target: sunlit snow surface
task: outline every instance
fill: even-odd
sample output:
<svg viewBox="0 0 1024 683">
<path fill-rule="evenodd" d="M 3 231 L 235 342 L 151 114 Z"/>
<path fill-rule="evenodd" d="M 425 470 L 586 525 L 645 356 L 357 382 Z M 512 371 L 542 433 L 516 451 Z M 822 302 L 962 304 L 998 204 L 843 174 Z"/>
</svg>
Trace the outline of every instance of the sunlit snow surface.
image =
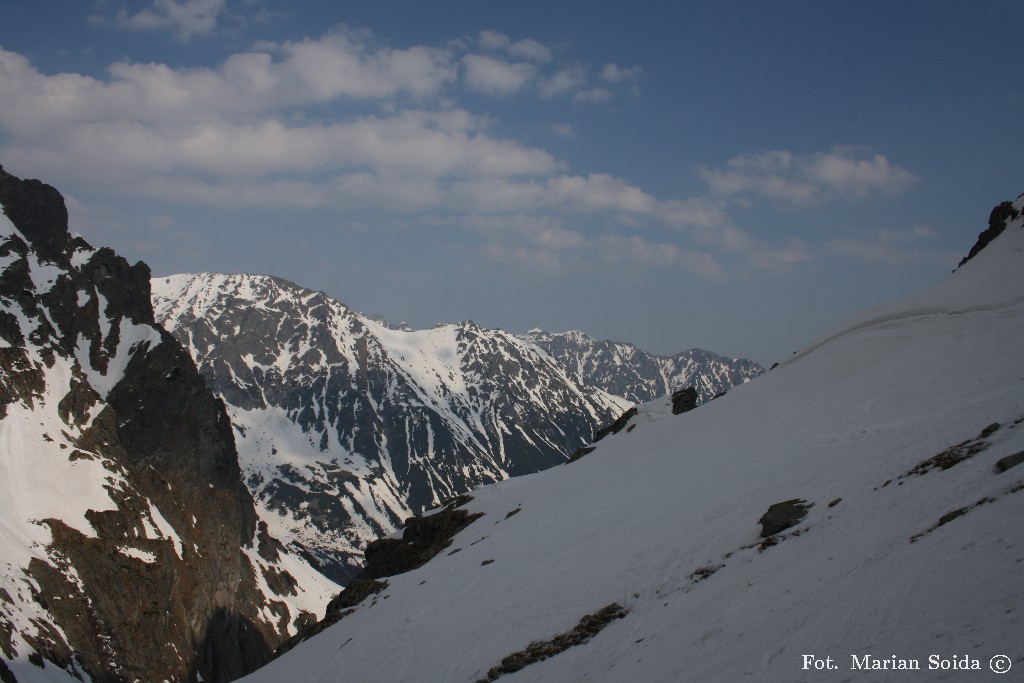
<svg viewBox="0 0 1024 683">
<path fill-rule="evenodd" d="M 477 681 L 507 655 L 572 628 L 580 617 L 614 601 L 630 610 L 590 642 L 501 679 L 510 681 L 894 681 L 893 672 L 850 671 L 851 655 L 918 659 L 925 670 L 898 680 L 988 680 L 990 658 L 1003 653 L 1014 662 L 1010 678 L 1024 670 L 1024 592 L 1018 587 L 1024 562 L 1024 465 L 997 475 L 994 462 L 1024 448 L 1024 222 L 1018 219 L 998 239 L 941 285 L 850 320 L 768 374 L 690 413 L 674 417 L 662 404 L 644 407 L 633 430 L 612 436 L 577 463 L 480 489 L 466 509 L 486 513 L 457 536 L 451 549 L 410 574 L 389 578 L 388 589 L 328 630 L 251 676 L 245 681 Z M 759 551 L 759 518 L 772 503 L 797 498 L 815 503 L 808 516 L 776 545 Z M 952 467 L 904 477 L 915 465 L 999 422 L 983 452 Z M 952 669 L 926 671 L 932 655 L 975 658 L 984 671 L 973 675 Z M 804 654 L 833 658 L 838 671 L 802 671 Z M 985 498 L 992 500 L 936 528 L 941 516 Z M 715 570 L 701 582 L 693 578 L 700 569 Z"/>
</svg>

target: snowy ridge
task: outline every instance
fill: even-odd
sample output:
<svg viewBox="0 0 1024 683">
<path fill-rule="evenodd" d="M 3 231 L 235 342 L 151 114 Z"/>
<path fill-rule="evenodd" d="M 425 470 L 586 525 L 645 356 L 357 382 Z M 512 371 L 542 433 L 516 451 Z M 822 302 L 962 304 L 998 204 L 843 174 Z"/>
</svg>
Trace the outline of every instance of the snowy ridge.
<svg viewBox="0 0 1024 683">
<path fill-rule="evenodd" d="M 571 465 L 477 489 L 465 510 L 485 515 L 454 537 L 451 548 L 415 571 L 387 578 L 388 585 L 334 625 L 244 680 L 384 680 L 394 683 L 491 680 L 506 657 L 572 629 L 580 618 L 614 602 L 627 612 L 587 642 L 510 675 L 508 680 L 621 682 L 903 680 L 903 674 L 856 668 L 901 661 L 929 681 L 959 681 L 990 676 L 990 661 L 1024 668 L 1024 595 L 1016 586 L 1024 556 L 1024 464 L 1000 472 L 995 463 L 1024 449 L 1024 221 L 1016 219 L 985 250 L 937 287 L 854 318 L 763 377 L 693 411 L 673 417 L 662 401 L 641 408 L 630 429 L 601 440 L 596 450 Z M 758 520 L 772 504 L 797 499 L 811 504 L 805 518 L 762 539 Z M 807 670 L 806 654 L 833 667 Z"/>
<path fill-rule="evenodd" d="M 643 351 L 631 344 L 607 340 L 599 341 L 580 331 L 573 330 L 561 333 L 551 333 L 535 328 L 520 337 L 541 347 L 573 372 L 587 384 L 637 403 L 647 402 L 690 386 L 697 390 L 699 404 L 707 401 L 763 373 L 764 369 L 756 363 L 745 359 L 725 358 L 701 349 L 693 349 L 670 356 L 660 356 Z"/>
<path fill-rule="evenodd" d="M 245 478 L 271 531 L 318 561 L 328 576 L 343 582 L 358 570 L 366 543 L 397 528 L 403 519 L 475 486 L 557 465 L 592 438 L 594 431 L 629 407 L 630 403 L 589 387 L 539 348 L 501 330 L 486 330 L 469 321 L 421 330 L 390 326 L 356 312 L 324 295 L 271 276 L 204 274 L 153 278 L 155 316 L 189 349 L 211 387 L 223 397 L 233 424 Z"/>
</svg>

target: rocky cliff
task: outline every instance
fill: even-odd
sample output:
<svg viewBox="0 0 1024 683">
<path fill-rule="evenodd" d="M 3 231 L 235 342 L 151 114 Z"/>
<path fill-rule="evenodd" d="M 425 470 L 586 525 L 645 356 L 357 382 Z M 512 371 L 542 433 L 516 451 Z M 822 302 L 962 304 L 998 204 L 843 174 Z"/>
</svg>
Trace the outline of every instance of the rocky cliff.
<svg viewBox="0 0 1024 683">
<path fill-rule="evenodd" d="M 231 428 L 222 402 L 210 392 L 185 349 L 153 322 L 148 269 L 142 262 L 132 266 L 108 249 L 96 249 L 69 232 L 66 206 L 57 190 L 36 180 L 21 180 L 0 169 L 0 467 L 3 493 L 0 505 L 0 645 L 3 680 L 59 680 L 63 675 L 95 681 L 229 681 L 262 664 L 277 643 L 313 617 L 333 588 L 278 544 L 258 522 L 252 498 L 242 481 Z"/>
</svg>

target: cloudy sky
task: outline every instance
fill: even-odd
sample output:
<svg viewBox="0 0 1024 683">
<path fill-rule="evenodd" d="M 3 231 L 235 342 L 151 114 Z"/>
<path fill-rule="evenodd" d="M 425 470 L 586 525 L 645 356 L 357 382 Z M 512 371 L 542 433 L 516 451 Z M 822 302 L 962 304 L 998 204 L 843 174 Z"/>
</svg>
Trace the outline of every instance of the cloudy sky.
<svg viewBox="0 0 1024 683">
<path fill-rule="evenodd" d="M 328 293 L 359 310 L 418 327 L 467 319 L 512 331 L 577 329 L 668 354 L 695 346 L 768 364 L 784 358 L 841 318 L 944 278 L 974 241 L 993 205 L 1024 192 L 1024 4 L 1021 0 L 791 1 L 558 2 L 246 0 L 0 0 L 0 164 L 16 176 L 42 178 L 66 194 L 74 228 L 93 243 L 150 263 L 155 275 L 202 271 L 270 273 Z"/>
</svg>

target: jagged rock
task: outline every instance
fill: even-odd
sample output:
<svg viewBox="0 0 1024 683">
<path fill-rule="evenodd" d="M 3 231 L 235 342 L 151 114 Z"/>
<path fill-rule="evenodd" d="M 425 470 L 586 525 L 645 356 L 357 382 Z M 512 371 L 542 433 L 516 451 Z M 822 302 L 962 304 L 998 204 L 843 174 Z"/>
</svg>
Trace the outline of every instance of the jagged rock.
<svg viewBox="0 0 1024 683">
<path fill-rule="evenodd" d="M 696 389 L 692 387 L 686 387 L 675 392 L 671 395 L 672 407 L 672 414 L 676 415 L 687 412 L 696 408 L 698 404 L 698 394 Z M 718 394 L 711 399 L 717 398 Z"/>
<path fill-rule="evenodd" d="M 413 516 L 405 521 L 402 539 L 384 538 L 371 542 L 367 547 L 365 553 L 366 565 L 359 575 L 359 579 L 376 579 L 406 572 L 419 567 L 449 545 L 454 536 L 482 514 L 471 514 L 462 509 L 447 509 L 425 516 Z"/>
<path fill-rule="evenodd" d="M 579 449 L 572 454 L 569 459 L 569 462 L 574 462 L 594 451 L 597 448 L 593 446 L 584 446 Z"/>
<path fill-rule="evenodd" d="M 813 504 L 801 499 L 793 499 L 783 502 L 772 504 L 759 520 L 762 527 L 761 536 L 766 538 L 792 527 L 799 523 L 807 514 Z"/>
<path fill-rule="evenodd" d="M 638 410 L 635 406 L 624 413 L 612 423 L 599 430 L 595 433 L 593 441 L 597 442 L 609 435 L 618 433 L 625 428 L 630 419 L 638 414 Z"/>
<path fill-rule="evenodd" d="M 1004 201 L 992 209 L 988 222 L 988 227 L 978 235 L 978 239 L 969 252 L 959 263 L 957 268 L 961 267 L 975 256 L 1000 234 L 1004 231 L 1008 220 L 1016 219 L 1020 214 L 1011 201 Z"/>
<path fill-rule="evenodd" d="M 358 575 L 328 605 L 325 617 L 318 622 L 299 629 L 297 634 L 281 645 L 274 656 L 279 656 L 351 613 L 352 609 L 366 598 L 384 590 L 388 584 L 380 579 L 413 570 L 424 564 L 442 550 L 449 546 L 453 536 L 484 514 L 469 512 L 449 505 L 439 511 L 423 516 L 416 516 L 406 519 L 402 539 L 382 538 L 371 542 L 364 551 L 365 565 Z M 457 504 L 462 497 L 466 503 L 473 497 L 465 495 L 448 502 Z"/>
<path fill-rule="evenodd" d="M 64 255 L 68 241 L 68 214 L 64 199 L 55 188 L 35 179 L 21 180 L 8 173 L 0 165 L 0 203 L 4 208 L 4 212 L 40 255 L 47 260 L 57 260 Z"/>
</svg>

